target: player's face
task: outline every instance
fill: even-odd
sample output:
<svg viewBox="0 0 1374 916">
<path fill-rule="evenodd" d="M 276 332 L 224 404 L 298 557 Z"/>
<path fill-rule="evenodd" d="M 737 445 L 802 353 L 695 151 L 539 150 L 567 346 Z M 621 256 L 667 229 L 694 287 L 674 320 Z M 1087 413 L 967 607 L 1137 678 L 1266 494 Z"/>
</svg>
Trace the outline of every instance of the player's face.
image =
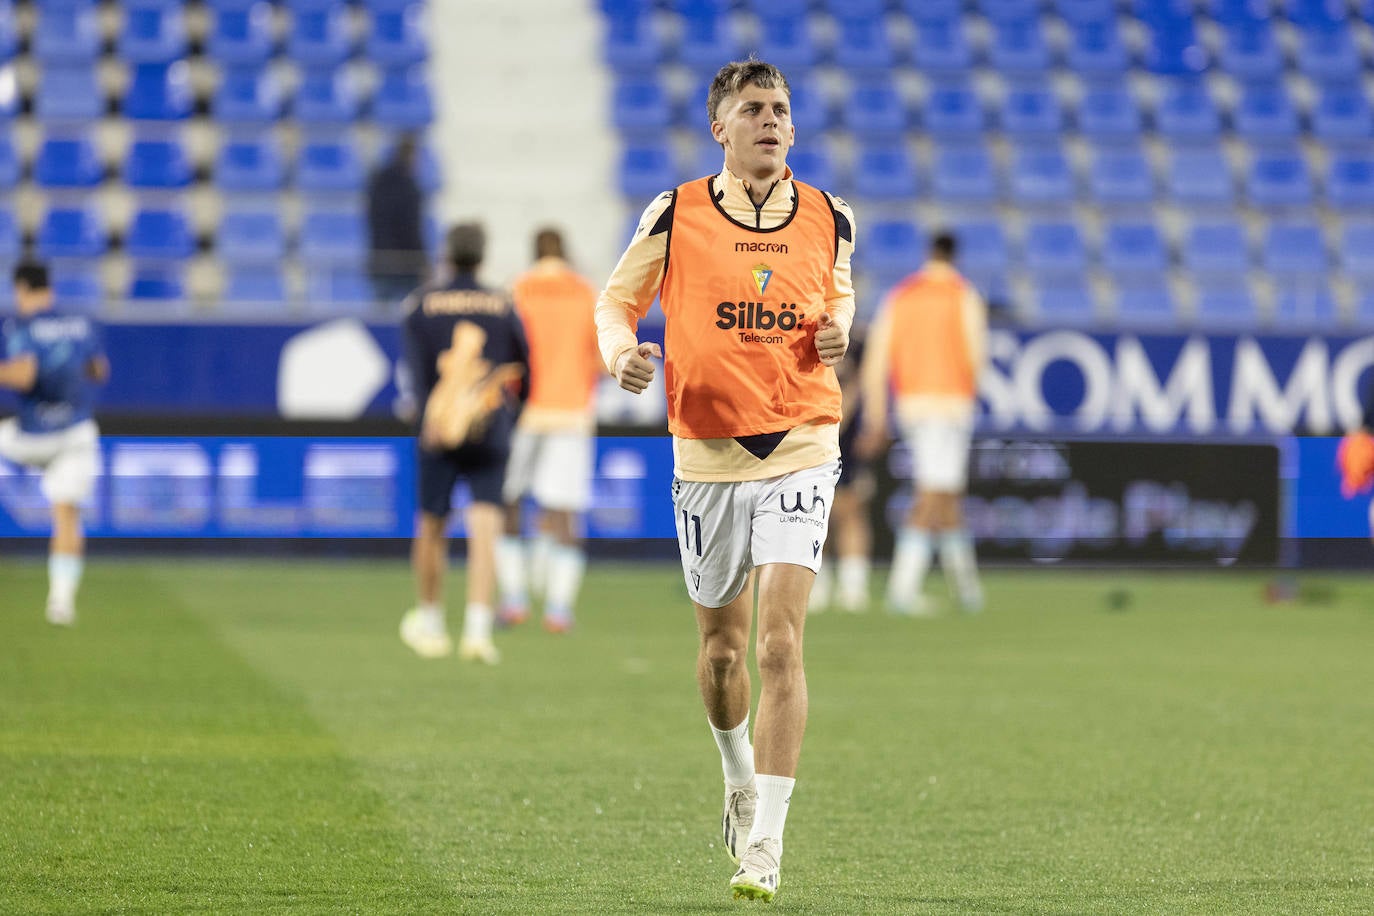
<svg viewBox="0 0 1374 916">
<path fill-rule="evenodd" d="M 17 312 L 22 315 L 34 314 L 45 309 L 50 305 L 53 296 L 51 288 L 32 289 L 26 283 L 20 282 L 14 285 L 14 299 Z"/>
<path fill-rule="evenodd" d="M 788 93 L 782 88 L 767 89 L 749 84 L 737 95 L 727 97 L 720 103 L 712 129 L 713 137 L 724 146 L 726 166 L 737 176 L 759 182 L 774 181 L 782 177 L 786 167 L 786 154 L 795 141 L 795 131 L 791 119 Z"/>
</svg>

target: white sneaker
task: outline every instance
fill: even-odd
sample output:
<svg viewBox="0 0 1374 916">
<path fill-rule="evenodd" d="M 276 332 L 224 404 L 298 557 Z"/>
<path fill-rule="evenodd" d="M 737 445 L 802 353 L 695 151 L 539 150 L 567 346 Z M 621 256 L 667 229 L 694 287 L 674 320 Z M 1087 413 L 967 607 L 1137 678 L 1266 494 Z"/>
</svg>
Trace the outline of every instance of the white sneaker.
<svg viewBox="0 0 1374 916">
<path fill-rule="evenodd" d="M 72 627 L 76 622 L 76 613 L 73 605 L 62 605 L 48 604 L 46 610 L 46 618 L 49 623 L 55 626 Z"/>
<path fill-rule="evenodd" d="M 740 861 L 740 855 L 742 848 L 747 842 L 753 824 L 757 799 L 757 791 L 752 779 L 749 785 L 732 789 L 727 783 L 725 791 L 724 810 L 722 821 L 723 837 L 726 852 L 737 865 Z"/>
<path fill-rule="evenodd" d="M 497 665 L 500 660 L 499 652 L 490 638 L 483 639 L 468 637 L 463 637 L 459 644 L 459 658 L 464 661 L 478 661 L 488 665 Z"/>
<path fill-rule="evenodd" d="M 779 885 L 780 859 L 782 852 L 782 841 L 774 838 L 763 838 L 748 845 L 741 859 L 739 869 L 730 882 L 733 897 L 770 902 L 774 899 Z"/>
<path fill-rule="evenodd" d="M 447 631 L 440 622 L 436 627 L 433 617 L 424 613 L 418 608 L 413 608 L 403 616 L 400 626 L 400 637 L 404 643 L 422 658 L 440 658 L 450 655 L 453 650 L 452 641 Z"/>
<path fill-rule="evenodd" d="M 890 612 L 899 616 L 916 617 L 934 617 L 937 613 L 937 608 L 934 602 L 924 595 L 918 593 L 900 600 L 889 594 L 887 601 L 887 605 Z"/>
</svg>

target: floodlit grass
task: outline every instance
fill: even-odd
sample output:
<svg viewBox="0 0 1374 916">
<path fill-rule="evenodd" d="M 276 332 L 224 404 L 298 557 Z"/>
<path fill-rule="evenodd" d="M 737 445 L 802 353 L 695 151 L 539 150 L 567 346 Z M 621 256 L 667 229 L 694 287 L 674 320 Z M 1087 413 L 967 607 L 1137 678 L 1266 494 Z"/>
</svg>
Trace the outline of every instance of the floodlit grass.
<svg viewBox="0 0 1374 916">
<path fill-rule="evenodd" d="M 811 720 L 788 828 L 781 894 L 772 906 L 729 900 L 730 864 L 719 846 L 720 767 L 694 687 L 695 630 L 677 570 L 669 566 L 593 566 L 577 631 L 559 638 L 531 626 L 498 636 L 506 660 L 497 669 L 413 658 L 394 634 L 411 592 L 403 563 L 94 561 L 89 566 L 77 629 L 56 631 L 41 619 L 46 573 L 41 562 L 0 562 L 0 913 L 726 913 L 750 907 L 797 913 L 1356 913 L 1374 910 L 1374 581 L 1335 577 L 1307 583 L 1320 602 L 1264 603 L 1262 575 L 997 571 L 987 575 L 988 612 L 922 620 L 828 612 L 807 622 Z"/>
</svg>

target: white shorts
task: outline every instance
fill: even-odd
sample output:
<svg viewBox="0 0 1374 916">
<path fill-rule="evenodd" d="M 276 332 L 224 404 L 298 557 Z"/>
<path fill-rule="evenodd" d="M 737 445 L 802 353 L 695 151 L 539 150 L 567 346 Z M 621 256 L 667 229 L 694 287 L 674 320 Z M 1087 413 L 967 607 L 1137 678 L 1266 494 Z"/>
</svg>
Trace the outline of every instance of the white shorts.
<svg viewBox="0 0 1374 916">
<path fill-rule="evenodd" d="M 973 421 L 947 418 L 926 418 L 903 426 L 903 436 L 912 454 L 913 474 L 918 490 L 951 493 L 964 493 L 967 486 L 967 472 Z"/>
<path fill-rule="evenodd" d="M 766 480 L 738 482 L 700 482 L 673 480 L 673 503 L 684 577 L 691 600 L 707 608 L 723 607 L 735 599 L 746 586 L 752 569 L 770 563 L 787 563 L 806 567 L 815 572 L 820 568 L 840 462 L 836 461 Z"/>
<path fill-rule="evenodd" d="M 82 504 L 92 496 L 99 465 L 98 428 L 94 420 L 87 420 L 63 430 L 49 433 L 31 433 L 21 430 L 16 417 L 0 421 L 0 456 L 13 462 L 38 469 L 43 472 L 41 488 L 43 494 L 52 504 Z"/>
<path fill-rule="evenodd" d="M 594 454 L 594 441 L 591 433 L 580 431 L 546 432 L 532 432 L 518 429 L 513 434 L 502 495 L 505 503 L 514 503 L 529 494 L 541 508 L 559 511 L 584 512 L 590 504 Z"/>
</svg>

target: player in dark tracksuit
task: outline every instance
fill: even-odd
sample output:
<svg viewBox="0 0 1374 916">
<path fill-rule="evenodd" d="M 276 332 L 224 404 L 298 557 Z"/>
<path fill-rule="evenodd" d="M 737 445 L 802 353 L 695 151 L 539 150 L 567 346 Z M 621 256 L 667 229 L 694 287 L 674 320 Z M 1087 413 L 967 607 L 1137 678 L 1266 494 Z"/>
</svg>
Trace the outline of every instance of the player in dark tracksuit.
<svg viewBox="0 0 1374 916">
<path fill-rule="evenodd" d="M 494 664 L 499 658 L 491 639 L 495 576 L 495 547 L 503 526 L 502 490 L 511 436 L 521 403 L 528 394 L 528 346 L 524 329 L 508 295 L 482 287 L 474 276 L 483 258 L 485 239 L 479 224 L 457 225 L 448 236 L 448 253 L 455 277 L 445 285 L 423 289 L 410 297 L 402 328 L 406 360 L 421 410 L 417 419 L 419 515 L 411 556 L 419 604 L 403 617 L 400 636 L 421 657 L 441 657 L 452 652 L 443 605 L 443 582 L 447 561 L 446 532 L 453 488 L 461 477 L 469 484 L 472 498 L 464 517 L 468 543 L 467 598 L 459 657 Z"/>
</svg>

